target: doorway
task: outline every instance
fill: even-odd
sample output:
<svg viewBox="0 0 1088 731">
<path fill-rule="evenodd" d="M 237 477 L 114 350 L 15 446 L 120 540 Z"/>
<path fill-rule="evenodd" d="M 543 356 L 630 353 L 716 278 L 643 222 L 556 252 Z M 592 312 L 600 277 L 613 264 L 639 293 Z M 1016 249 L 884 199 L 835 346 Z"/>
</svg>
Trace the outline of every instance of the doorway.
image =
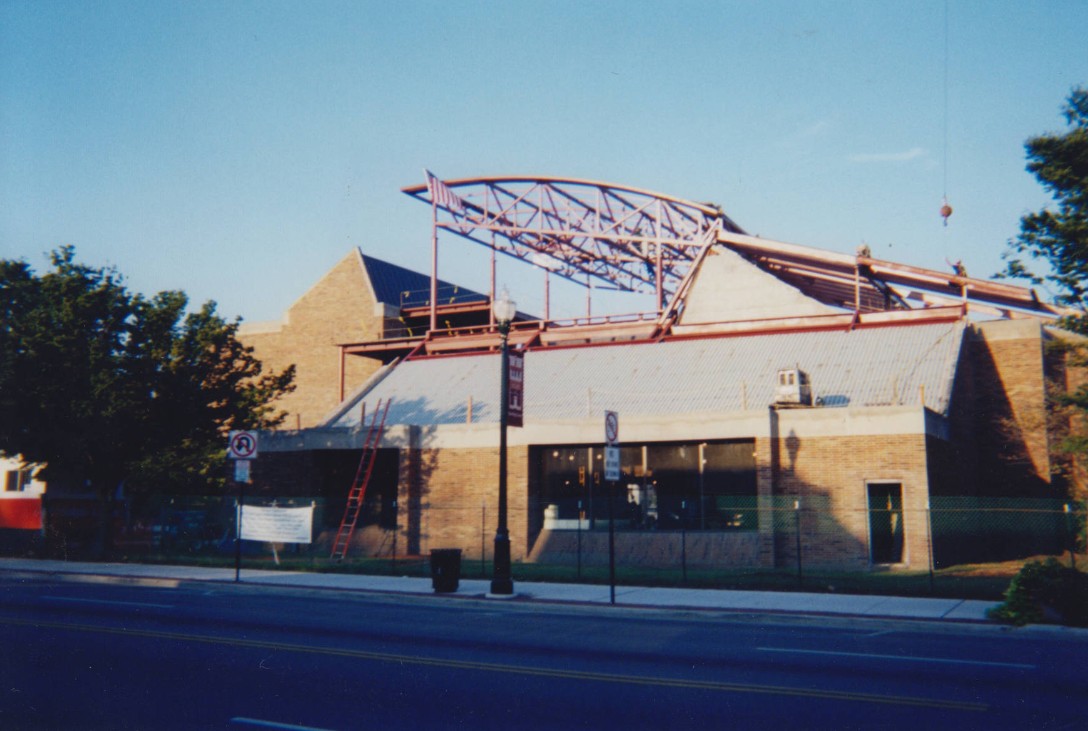
<svg viewBox="0 0 1088 731">
<path fill-rule="evenodd" d="M 903 562 L 904 543 L 903 531 L 902 488 L 901 483 L 871 483 L 867 484 L 868 498 L 870 549 L 870 560 L 872 564 L 895 564 Z"/>
</svg>

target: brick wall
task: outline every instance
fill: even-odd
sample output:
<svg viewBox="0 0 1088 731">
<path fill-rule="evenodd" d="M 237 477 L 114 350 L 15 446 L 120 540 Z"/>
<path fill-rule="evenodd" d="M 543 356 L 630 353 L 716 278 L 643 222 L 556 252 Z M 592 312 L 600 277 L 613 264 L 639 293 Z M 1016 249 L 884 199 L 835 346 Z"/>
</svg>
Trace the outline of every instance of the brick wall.
<svg viewBox="0 0 1088 731">
<path fill-rule="evenodd" d="M 928 483 L 926 436 L 914 435 L 823 437 L 795 443 L 777 439 L 781 459 L 776 459 L 771 440 L 757 439 L 757 473 L 762 511 L 759 531 L 739 538 L 735 535 L 718 538 L 692 533 L 692 560 L 700 565 L 725 567 L 794 566 L 797 558 L 793 500 L 801 500 L 802 558 L 807 567 L 869 568 L 868 481 L 897 482 L 902 484 L 903 564 L 920 568 L 929 566 L 929 527 L 925 518 Z M 498 449 L 401 450 L 400 503 L 400 528 L 409 552 L 426 554 L 433 548 L 461 548 L 467 558 L 490 557 L 497 520 Z M 508 520 L 514 561 L 540 558 L 553 549 L 563 553 L 557 534 L 547 535 L 549 546 L 532 546 L 528 482 L 528 448 L 510 448 L 508 470 Z M 675 544 L 656 536 L 628 534 L 626 554 L 652 564 L 668 563 L 671 549 L 659 556 L 652 547 Z"/>
<path fill-rule="evenodd" d="M 1049 384 L 1055 394 L 1075 394 L 1088 387 L 1088 338 L 1061 331 L 1055 331 L 1044 352 Z M 1088 417 L 1083 411 L 1071 407 L 1055 409 L 1050 420 L 1052 447 L 1059 451 L 1051 457 L 1061 476 L 1060 482 L 1071 494 L 1082 496 L 1088 494 L 1088 461 L 1083 454 L 1079 455 L 1062 450 L 1062 442 L 1070 437 L 1083 438 L 1088 435 Z"/>
<path fill-rule="evenodd" d="M 436 548 L 460 548 L 466 557 L 480 558 L 481 549 L 490 558 L 498 520 L 498 448 L 485 449 L 402 449 L 401 465 L 400 502 L 410 508 L 400 512 L 400 529 L 405 535 L 410 552 L 425 554 Z M 513 447 L 508 450 L 507 483 L 508 508 L 507 519 L 513 560 L 522 560 L 528 555 L 528 448 Z"/>
<path fill-rule="evenodd" d="M 375 299 L 367 281 L 359 253 L 354 249 L 297 301 L 287 312 L 283 322 L 275 325 L 259 324 L 242 327 L 238 340 L 254 348 L 256 357 L 271 369 L 280 370 L 292 364 L 296 366 L 296 390 L 282 398 L 277 405 L 289 413 L 283 428 L 314 427 L 339 404 L 340 365 L 339 344 L 377 339 L 381 332 L 381 320 L 374 315 Z M 345 363 L 345 393 L 349 393 L 363 383 L 379 366 L 378 361 L 350 356 Z"/>
<path fill-rule="evenodd" d="M 871 482 L 898 482 L 902 486 L 904 551 L 903 562 L 912 567 L 927 567 L 929 563 L 929 537 L 925 511 L 928 489 L 926 437 L 918 435 L 825 437 L 793 441 L 788 435 L 759 449 L 770 452 L 768 459 L 760 464 L 760 479 L 769 481 L 772 487 L 775 562 L 781 568 L 797 564 L 797 520 L 800 519 L 802 565 L 863 569 L 870 565 L 869 511 L 867 485 Z M 800 511 L 794 511 L 794 501 L 800 501 Z"/>
<path fill-rule="evenodd" d="M 974 326 L 965 346 L 965 356 L 961 361 L 961 370 L 969 374 L 969 381 L 958 376 L 952 404 L 952 440 L 966 463 L 971 465 L 973 474 L 968 476 L 959 494 L 995 495 L 1045 495 L 1050 493 L 1050 452 L 1044 364 L 1044 344 L 1041 326 L 1035 321 L 993 321 Z"/>
</svg>

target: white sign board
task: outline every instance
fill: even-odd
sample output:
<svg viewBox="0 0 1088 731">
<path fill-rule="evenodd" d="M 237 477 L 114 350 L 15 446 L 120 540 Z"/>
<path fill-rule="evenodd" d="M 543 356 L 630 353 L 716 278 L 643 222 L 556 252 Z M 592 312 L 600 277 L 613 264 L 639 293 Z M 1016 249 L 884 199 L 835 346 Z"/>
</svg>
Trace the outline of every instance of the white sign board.
<svg viewBox="0 0 1088 731">
<path fill-rule="evenodd" d="M 247 460 L 256 459 L 258 442 L 257 432 L 253 431 L 233 431 L 229 432 L 228 453 L 229 459 L 242 460 Z"/>
<path fill-rule="evenodd" d="M 261 541 L 283 543 L 310 543 L 312 539 L 313 506 L 287 508 L 250 506 L 245 504 L 241 510 L 241 526 L 240 535 L 243 540 Z"/>
<path fill-rule="evenodd" d="M 251 471 L 250 467 L 252 462 L 251 460 L 236 459 L 234 463 L 234 482 L 249 483 L 251 478 Z"/>
<path fill-rule="evenodd" d="M 620 449 L 616 446 L 606 446 L 604 452 L 604 472 L 606 481 L 615 482 L 620 480 Z"/>
</svg>

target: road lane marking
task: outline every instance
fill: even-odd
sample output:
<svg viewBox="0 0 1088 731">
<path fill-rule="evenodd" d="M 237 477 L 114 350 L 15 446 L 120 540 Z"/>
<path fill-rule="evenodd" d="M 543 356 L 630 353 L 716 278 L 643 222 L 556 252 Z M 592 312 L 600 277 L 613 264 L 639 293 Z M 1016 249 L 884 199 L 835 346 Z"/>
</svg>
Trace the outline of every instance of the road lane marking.
<svg viewBox="0 0 1088 731">
<path fill-rule="evenodd" d="M 47 622 L 0 617 L 0 623 L 4 624 L 156 639 L 161 639 L 253 649 L 267 649 L 299 653 L 342 657 L 386 663 L 438 667 L 544 677 L 647 686 L 812 698 L 817 699 L 861 702 L 952 710 L 983 712 L 990 708 L 986 703 L 948 700 L 783 686 L 692 680 L 663 677 L 622 675 L 599 672 L 552 669 L 507 664 L 426 657 L 258 640 L 159 631 L 118 628 L 59 622 Z"/>
<path fill-rule="evenodd" d="M 229 720 L 233 724 L 237 724 L 255 726 L 263 728 L 277 729 L 284 731 L 333 731 L 316 727 L 297 725 L 265 720 L 242 717 L 236 717 Z"/>
<path fill-rule="evenodd" d="M 44 595 L 40 598 L 52 601 L 59 602 L 99 605 L 107 605 L 129 607 L 141 607 L 170 609 L 174 608 L 174 605 L 142 602 L 136 602 L 112 600 L 105 600 L 85 598 L 64 597 L 48 595 Z"/>
<path fill-rule="evenodd" d="M 176 588 L 181 585 L 181 581 L 177 579 L 123 575 L 103 575 L 72 573 L 50 573 L 48 577 L 63 582 L 131 586 L 145 587 Z"/>
<path fill-rule="evenodd" d="M 796 648 L 780 648 L 758 647 L 757 650 L 767 652 L 816 655 L 871 659 L 881 659 L 912 662 L 952 664 L 998 667 L 1033 670 L 1037 669 L 1035 665 L 1028 664 L 991 661 L 968 660 L 953 658 L 940 658 L 909 656 L 882 654 L 800 649 Z"/>
</svg>

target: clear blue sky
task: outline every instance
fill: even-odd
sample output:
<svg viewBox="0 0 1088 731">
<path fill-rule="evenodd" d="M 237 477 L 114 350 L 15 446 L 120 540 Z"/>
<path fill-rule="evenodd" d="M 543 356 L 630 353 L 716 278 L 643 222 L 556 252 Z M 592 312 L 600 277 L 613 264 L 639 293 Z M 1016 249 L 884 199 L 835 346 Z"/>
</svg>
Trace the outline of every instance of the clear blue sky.
<svg viewBox="0 0 1088 731">
<path fill-rule="evenodd" d="M 946 259 L 963 259 L 971 275 L 991 275 L 1023 212 L 1046 205 L 1049 197 L 1024 169 L 1023 141 L 1031 135 L 1065 129 L 1060 110 L 1073 85 L 1088 84 L 1088 2 L 949 0 L 947 67 L 944 0 L 845 2 L 567 2 L 512 0 L 505 2 L 60 2 L 0 0 L 0 257 L 22 257 L 44 270 L 44 253 L 61 244 L 74 244 L 82 261 L 117 265 L 138 292 L 183 289 L 197 302 L 215 299 L 224 315 L 252 320 L 274 319 L 352 248 L 425 271 L 429 254 L 430 209 L 400 193 L 400 187 L 421 182 L 424 166 L 447 178 L 502 174 L 537 174 L 601 179 L 719 205 L 746 230 L 769 238 L 850 253 L 863 241 L 880 257 L 943 270 Z M 443 245 L 442 266 L 446 278 L 483 288 L 487 277 L 465 241 Z M 539 307 L 539 277 L 510 264 L 499 275 L 526 308 Z M 956 211 L 945 229 L 937 212 L 945 191 Z"/>
</svg>

